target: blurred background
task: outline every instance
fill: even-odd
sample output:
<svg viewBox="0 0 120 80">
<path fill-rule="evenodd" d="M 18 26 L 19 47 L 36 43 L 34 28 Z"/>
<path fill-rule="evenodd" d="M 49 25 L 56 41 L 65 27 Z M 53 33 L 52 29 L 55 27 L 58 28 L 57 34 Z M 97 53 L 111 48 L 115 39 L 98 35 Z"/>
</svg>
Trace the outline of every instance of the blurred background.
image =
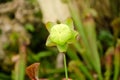
<svg viewBox="0 0 120 80">
<path fill-rule="evenodd" d="M 0 80 L 30 80 L 26 74 L 26 67 L 36 62 L 40 63 L 39 70 L 39 76 L 40 80 L 61 80 L 65 78 L 63 61 L 63 54 L 59 53 L 58 49 L 55 47 L 46 47 L 46 41 L 49 34 L 46 28 L 45 24 L 48 22 L 60 23 L 65 21 L 68 17 L 73 19 L 73 25 L 75 29 L 79 34 L 74 44 L 70 44 L 66 53 L 67 61 L 68 72 L 69 77 L 73 80 L 120 80 L 120 0 L 0 0 Z"/>
</svg>

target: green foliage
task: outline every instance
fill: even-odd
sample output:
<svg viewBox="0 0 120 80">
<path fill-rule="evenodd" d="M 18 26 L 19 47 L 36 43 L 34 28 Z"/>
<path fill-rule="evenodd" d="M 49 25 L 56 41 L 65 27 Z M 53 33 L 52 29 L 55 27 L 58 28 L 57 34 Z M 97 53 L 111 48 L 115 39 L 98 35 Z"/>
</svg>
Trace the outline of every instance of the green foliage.
<svg viewBox="0 0 120 80">
<path fill-rule="evenodd" d="M 38 7 L 33 10 L 33 15 L 35 16 L 30 17 L 30 22 L 28 18 L 26 22 L 22 23 L 20 22 L 15 18 L 16 16 L 11 19 L 13 19 L 21 25 L 22 25 L 23 31 L 19 31 L 21 28 L 16 29 L 17 25 L 11 29 L 6 32 L 2 28 L 3 24 L 0 24 L 0 55 L 2 50 L 4 51 L 5 55 L 4 59 L 0 59 L 0 80 L 30 80 L 25 75 L 25 71 L 26 67 L 33 63 L 38 62 L 40 62 L 39 73 L 40 80 L 41 79 L 46 78 L 50 80 L 62 80 L 65 76 L 64 69 L 65 71 L 66 69 L 66 77 L 72 78 L 74 80 L 119 80 L 120 78 L 120 23 L 120 10 L 119 5 L 120 1 L 108 0 L 91 0 L 93 1 L 85 0 L 80 0 L 80 4 L 78 0 L 63 0 L 64 4 L 68 4 L 68 5 L 71 15 L 72 18 L 69 18 L 59 24 L 54 23 L 50 22 L 47 23 L 45 29 L 45 24 L 43 23 L 41 19 L 42 19 L 44 14 L 40 11 L 39 12 Z M 61 52 L 66 52 L 65 56 L 64 57 L 65 69 L 63 67 L 61 68 L 57 68 L 56 69 L 58 53 Z M 32 5 L 32 9 L 38 3 L 37 0 L 26 0 L 31 4 L 28 6 Z M 0 8 L 3 3 L 11 1 L 12 0 L 7 0 L 3 1 L 4 0 L 0 1 Z M 0 18 L 1 20 L 1 15 L 6 15 L 7 13 L 3 14 L 0 14 Z M 27 38 L 30 37 L 28 43 L 26 39 Z M 21 43 L 24 47 L 26 47 L 21 49 Z M 55 47 L 46 47 L 47 44 L 47 46 L 57 46 Z M 102 1 L 103 5 L 96 5 L 98 4 L 96 3 L 101 4 Z M 7 19 L 5 19 L 6 21 L 6 26 L 7 24 Z M 14 31 L 15 30 L 13 29 L 18 30 L 18 32 Z M 24 34 L 24 32 L 28 34 L 29 35 Z M 25 18 L 28 16 L 24 16 Z M 15 23 L 11 23 L 12 25 Z M 37 19 L 39 18 L 40 20 Z M 49 36 L 48 34 L 49 31 Z M 7 41 L 5 40 L 8 39 Z"/>
<path fill-rule="evenodd" d="M 113 46 L 114 45 L 114 41 L 113 36 L 110 32 L 103 30 L 102 30 L 99 35 L 99 39 L 103 44 L 104 42 L 106 46 Z"/>
<path fill-rule="evenodd" d="M 31 31 L 29 32 L 34 32 L 35 30 L 33 25 L 31 24 L 26 24 L 25 26 L 26 30 Z"/>
</svg>

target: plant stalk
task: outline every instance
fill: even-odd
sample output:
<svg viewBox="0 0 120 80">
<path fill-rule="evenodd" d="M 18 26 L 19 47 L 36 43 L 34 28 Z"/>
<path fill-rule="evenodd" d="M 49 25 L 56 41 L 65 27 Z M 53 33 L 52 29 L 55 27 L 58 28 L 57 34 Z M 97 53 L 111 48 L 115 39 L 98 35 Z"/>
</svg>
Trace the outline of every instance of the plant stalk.
<svg viewBox="0 0 120 80">
<path fill-rule="evenodd" d="M 66 80 L 68 80 L 68 73 L 66 61 L 66 57 L 64 53 L 64 62 L 65 74 Z"/>
</svg>

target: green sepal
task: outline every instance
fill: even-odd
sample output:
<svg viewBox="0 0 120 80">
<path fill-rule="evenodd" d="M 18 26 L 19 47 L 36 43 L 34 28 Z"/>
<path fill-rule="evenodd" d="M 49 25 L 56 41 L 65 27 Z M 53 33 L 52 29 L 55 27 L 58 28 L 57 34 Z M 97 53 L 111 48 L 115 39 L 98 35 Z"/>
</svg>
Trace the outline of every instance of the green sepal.
<svg viewBox="0 0 120 80">
<path fill-rule="evenodd" d="M 56 46 L 56 44 L 50 40 L 49 35 L 46 42 L 46 46 Z"/>
<path fill-rule="evenodd" d="M 73 20 L 71 18 L 67 18 L 63 23 L 64 23 L 70 27 L 70 29 L 74 29 Z"/>
<path fill-rule="evenodd" d="M 50 32 L 51 28 L 55 25 L 53 22 L 48 22 L 46 25 L 47 30 Z"/>
<path fill-rule="evenodd" d="M 72 32 L 72 36 L 70 40 L 69 39 L 68 43 L 74 43 L 78 34 L 78 32 L 73 30 Z"/>
<path fill-rule="evenodd" d="M 61 52 L 66 52 L 67 50 L 68 44 L 64 44 L 66 45 L 57 45 L 57 47 L 60 53 Z"/>
</svg>

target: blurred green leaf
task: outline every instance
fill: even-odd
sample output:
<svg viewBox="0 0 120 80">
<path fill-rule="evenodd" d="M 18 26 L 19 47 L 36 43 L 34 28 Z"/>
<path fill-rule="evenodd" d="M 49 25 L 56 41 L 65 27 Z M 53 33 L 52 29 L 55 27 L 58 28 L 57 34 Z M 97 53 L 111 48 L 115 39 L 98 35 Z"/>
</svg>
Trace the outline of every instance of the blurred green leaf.
<svg viewBox="0 0 120 80">
<path fill-rule="evenodd" d="M 109 46 L 113 46 L 114 44 L 113 36 L 109 31 L 101 30 L 100 35 L 99 33 L 99 37 L 98 37 L 101 42 L 105 43 L 105 45 Z"/>
<path fill-rule="evenodd" d="M 26 30 L 31 31 L 29 32 L 34 32 L 35 30 L 33 25 L 29 23 L 28 22 L 25 26 Z"/>
</svg>

